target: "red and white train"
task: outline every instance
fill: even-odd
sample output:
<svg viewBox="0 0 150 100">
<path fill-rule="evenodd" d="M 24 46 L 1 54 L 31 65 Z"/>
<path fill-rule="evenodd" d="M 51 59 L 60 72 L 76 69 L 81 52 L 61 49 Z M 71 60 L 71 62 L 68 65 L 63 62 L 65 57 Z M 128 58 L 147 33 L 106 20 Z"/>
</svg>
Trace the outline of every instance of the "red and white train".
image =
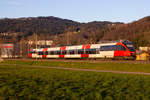
<svg viewBox="0 0 150 100">
<path fill-rule="evenodd" d="M 117 41 L 112 41 L 105 43 L 94 44 L 80 45 L 71 46 L 55 47 L 48 48 L 32 49 L 29 54 L 29 57 L 32 58 L 135 58 L 136 54 L 136 51 L 134 46 L 130 41 L 126 40 L 121 40 Z"/>
</svg>

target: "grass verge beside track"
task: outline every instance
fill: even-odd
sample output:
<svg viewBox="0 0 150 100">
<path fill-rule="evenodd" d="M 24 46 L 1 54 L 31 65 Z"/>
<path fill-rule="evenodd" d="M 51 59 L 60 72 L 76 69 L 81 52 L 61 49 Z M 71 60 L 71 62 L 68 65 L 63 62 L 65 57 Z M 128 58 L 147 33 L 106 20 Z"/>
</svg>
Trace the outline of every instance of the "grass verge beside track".
<svg viewBox="0 0 150 100">
<path fill-rule="evenodd" d="M 118 62 L 114 62 L 116 63 L 111 62 L 107 61 L 109 62 L 77 62 L 67 61 L 69 60 L 65 61 L 39 61 L 41 60 L 37 61 L 33 61 L 27 60 L 29 61 L 15 60 L 7 60 L 2 63 L 0 63 L 1 64 L 13 64 L 22 65 L 37 66 L 42 66 L 57 67 L 73 68 L 91 69 L 98 70 L 108 70 L 117 71 L 132 72 L 143 72 L 150 73 L 150 63 L 144 63 L 146 64 L 140 63 L 132 63 L 124 62 L 126 63 Z"/>
</svg>

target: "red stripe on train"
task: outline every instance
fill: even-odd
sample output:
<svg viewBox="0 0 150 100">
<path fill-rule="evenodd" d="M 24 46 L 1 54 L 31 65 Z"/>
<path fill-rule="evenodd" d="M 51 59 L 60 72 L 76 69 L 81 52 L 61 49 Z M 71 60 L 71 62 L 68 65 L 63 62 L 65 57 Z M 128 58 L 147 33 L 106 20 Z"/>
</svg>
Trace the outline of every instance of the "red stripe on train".
<svg viewBox="0 0 150 100">
<path fill-rule="evenodd" d="M 66 50 L 66 46 L 62 47 L 60 47 L 60 50 Z"/>
<path fill-rule="evenodd" d="M 123 44 L 121 43 L 117 43 L 117 45 L 121 45 L 126 48 L 127 51 L 122 50 L 116 51 L 114 51 L 114 55 L 115 57 L 120 56 L 131 56 L 129 49 Z"/>
<path fill-rule="evenodd" d="M 82 45 L 82 49 L 84 49 L 84 45 Z"/>
<path fill-rule="evenodd" d="M 64 55 L 59 55 L 59 58 L 64 58 Z"/>
<path fill-rule="evenodd" d="M 46 55 L 42 55 L 42 58 L 46 58 L 48 56 Z"/>
<path fill-rule="evenodd" d="M 49 48 L 44 48 L 43 50 L 45 53 L 48 49 Z"/>
<path fill-rule="evenodd" d="M 65 50 L 66 50 L 66 46 L 62 46 L 64 47 L 60 47 L 60 51 Z M 59 58 L 64 58 L 65 55 L 64 54 L 62 55 L 63 54 L 59 55 Z"/>
<path fill-rule="evenodd" d="M 30 52 L 29 57 L 32 58 L 32 53 L 31 54 Z"/>
<path fill-rule="evenodd" d="M 81 54 L 81 58 L 88 58 L 89 56 L 89 54 Z"/>
<path fill-rule="evenodd" d="M 85 53 L 86 48 L 87 49 L 90 49 L 91 47 L 91 45 L 89 43 L 88 45 L 84 45 L 83 44 L 82 49 L 84 49 L 84 53 Z M 89 54 L 82 54 L 81 53 L 81 58 L 89 58 Z"/>
<path fill-rule="evenodd" d="M 2 48 L 13 48 L 13 46 L 2 46 Z"/>
<path fill-rule="evenodd" d="M 45 48 L 43 49 L 44 55 L 42 55 L 42 58 L 47 58 L 47 54 L 46 56 L 45 53 L 48 49 L 49 48 Z"/>
<path fill-rule="evenodd" d="M 89 44 L 84 46 L 86 47 L 83 49 L 90 49 L 91 45 Z"/>
</svg>

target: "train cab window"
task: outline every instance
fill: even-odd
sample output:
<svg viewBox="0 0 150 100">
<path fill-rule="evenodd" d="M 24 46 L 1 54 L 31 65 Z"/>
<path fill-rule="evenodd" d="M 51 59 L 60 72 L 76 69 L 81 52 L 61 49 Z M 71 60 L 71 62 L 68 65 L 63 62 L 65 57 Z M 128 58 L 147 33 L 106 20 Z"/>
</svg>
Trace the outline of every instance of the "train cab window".
<svg viewBox="0 0 150 100">
<path fill-rule="evenodd" d="M 135 46 L 131 43 L 133 42 L 128 41 L 124 41 L 123 44 L 131 51 L 135 51 Z"/>
<path fill-rule="evenodd" d="M 43 55 L 43 53 L 44 52 L 40 51 L 39 50 L 38 55 Z"/>
<path fill-rule="evenodd" d="M 123 46 L 121 46 L 121 50 L 126 51 L 126 48 Z"/>
<path fill-rule="evenodd" d="M 121 50 L 126 51 L 126 48 L 121 45 L 116 45 L 116 49 L 117 51 Z"/>
</svg>

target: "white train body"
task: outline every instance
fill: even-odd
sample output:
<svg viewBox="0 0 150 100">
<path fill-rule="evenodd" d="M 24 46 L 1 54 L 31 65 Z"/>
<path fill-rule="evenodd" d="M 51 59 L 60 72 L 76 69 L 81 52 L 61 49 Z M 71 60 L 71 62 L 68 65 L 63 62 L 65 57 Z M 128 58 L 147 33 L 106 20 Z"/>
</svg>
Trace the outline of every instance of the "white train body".
<svg viewBox="0 0 150 100">
<path fill-rule="evenodd" d="M 70 46 L 56 47 L 50 48 L 46 48 L 34 49 L 30 51 L 29 56 L 31 58 L 107 58 L 124 57 L 135 57 L 135 52 L 136 54 L 134 47 L 131 42 L 127 41 L 123 41 L 119 42 L 108 43 L 92 44 L 82 45 Z"/>
</svg>

